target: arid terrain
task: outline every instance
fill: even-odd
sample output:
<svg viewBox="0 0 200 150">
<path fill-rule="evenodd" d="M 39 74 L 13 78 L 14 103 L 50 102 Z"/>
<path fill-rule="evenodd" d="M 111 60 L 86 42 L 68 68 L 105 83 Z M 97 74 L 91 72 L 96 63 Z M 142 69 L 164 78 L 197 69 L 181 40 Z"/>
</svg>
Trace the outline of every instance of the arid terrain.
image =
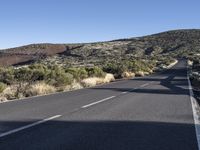
<svg viewBox="0 0 200 150">
<path fill-rule="evenodd" d="M 200 53 L 200 30 L 194 30 L 177 30 L 165 32 L 148 36 L 126 39 L 122 39 L 105 42 L 90 43 L 74 44 L 33 44 L 25 46 L 14 48 L 9 49 L 1 50 L 0 57 L 0 65 L 3 66 L 15 65 L 19 65 L 41 60 L 44 60 L 44 58 L 49 58 L 49 56 L 57 56 L 53 58 L 56 61 L 63 61 L 63 62 L 78 65 L 92 64 L 101 63 L 105 61 L 112 60 L 139 58 L 154 57 L 166 56 L 175 57 L 181 57 L 188 56 Z"/>
<path fill-rule="evenodd" d="M 38 95 L 40 95 L 89 87 L 114 81 L 115 79 L 128 78 L 132 78 L 136 76 L 145 76 L 168 68 L 179 59 L 188 58 L 191 62 L 195 62 L 191 66 L 191 76 L 192 82 L 196 89 L 199 89 L 200 77 L 199 69 L 200 39 L 200 30 L 175 30 L 142 37 L 116 40 L 104 42 L 73 44 L 35 44 L 9 49 L 1 50 L 0 55 L 0 99 L 1 101 Z"/>
</svg>

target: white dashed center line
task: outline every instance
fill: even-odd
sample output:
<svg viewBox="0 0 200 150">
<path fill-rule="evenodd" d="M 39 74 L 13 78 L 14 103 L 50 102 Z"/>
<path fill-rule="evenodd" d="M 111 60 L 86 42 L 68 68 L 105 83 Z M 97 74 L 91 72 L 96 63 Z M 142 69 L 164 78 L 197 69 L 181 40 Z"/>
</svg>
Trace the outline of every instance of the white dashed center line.
<svg viewBox="0 0 200 150">
<path fill-rule="evenodd" d="M 122 94 L 125 94 L 129 92 L 127 92 L 122 92 Z"/>
<path fill-rule="evenodd" d="M 111 99 L 117 97 L 115 96 L 111 96 L 109 97 L 108 97 L 104 99 L 91 103 L 83 106 L 80 108 L 86 108 L 97 104 Z"/>
<path fill-rule="evenodd" d="M 61 117 L 63 115 L 55 115 L 57 116 L 53 116 L 42 120 L 41 121 L 35 122 L 31 124 L 24 126 L 11 130 L 4 133 L 0 134 L 0 138 L 4 137 L 8 135 L 13 134 L 26 129 L 30 128 L 34 126 L 36 126 L 40 124 L 44 123 L 51 120 Z"/>
<path fill-rule="evenodd" d="M 26 129 L 36 126 L 40 124 L 42 124 L 49 121 L 57 118 L 62 117 L 62 115 L 57 115 L 41 120 L 28 125 L 17 128 L 6 132 L 0 134 L 0 138 L 4 137 L 8 135 L 13 134 Z M 88 104 L 81 107 L 82 108 L 87 108 L 94 105 L 101 103 L 105 101 L 107 101 L 116 97 L 117 96 L 111 96 L 106 98 L 105 98 L 101 100 Z M 132 89 L 131 90 L 122 92 L 124 94 L 129 93 L 127 92 L 131 92 L 139 88 L 134 88 Z M 144 87 L 150 84 L 148 83 L 142 85 L 139 87 Z"/>
</svg>

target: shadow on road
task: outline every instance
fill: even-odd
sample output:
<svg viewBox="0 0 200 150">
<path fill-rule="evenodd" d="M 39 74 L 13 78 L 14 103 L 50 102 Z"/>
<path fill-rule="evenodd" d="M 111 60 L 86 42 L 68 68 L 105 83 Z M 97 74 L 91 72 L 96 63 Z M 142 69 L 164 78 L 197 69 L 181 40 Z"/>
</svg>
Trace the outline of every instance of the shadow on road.
<svg viewBox="0 0 200 150">
<path fill-rule="evenodd" d="M 159 122 L 125 121 L 49 121 L 44 124 L 27 129 L 0 139 L 0 149 L 5 150 L 56 150 L 97 150 L 197 150 L 197 145 L 196 141 L 194 125 L 192 124 L 169 123 Z M 22 122 L 16 122 L 1 122 L 0 125 L 5 124 L 8 126 L 13 124 L 17 125 L 19 123 L 21 124 Z M 29 124 L 32 122 L 23 122 L 25 124 Z"/>
<path fill-rule="evenodd" d="M 134 90 L 131 92 L 137 93 L 156 94 L 165 94 L 184 95 L 188 95 L 189 93 L 188 88 L 187 90 L 188 84 L 187 77 L 187 73 L 186 69 L 178 68 L 176 69 L 172 69 L 168 70 L 164 73 L 156 76 L 154 75 L 147 77 L 142 77 L 131 79 L 129 80 L 132 85 L 134 84 L 134 81 L 141 81 L 142 83 L 146 82 L 146 83 L 150 82 L 154 82 L 156 84 L 151 84 L 155 87 L 153 87 L 150 85 L 144 88 L 139 88 L 135 90 Z M 90 89 L 99 90 L 110 90 L 117 91 L 121 92 L 130 91 L 134 88 L 130 87 L 130 88 L 121 87 L 95 87 Z"/>
</svg>

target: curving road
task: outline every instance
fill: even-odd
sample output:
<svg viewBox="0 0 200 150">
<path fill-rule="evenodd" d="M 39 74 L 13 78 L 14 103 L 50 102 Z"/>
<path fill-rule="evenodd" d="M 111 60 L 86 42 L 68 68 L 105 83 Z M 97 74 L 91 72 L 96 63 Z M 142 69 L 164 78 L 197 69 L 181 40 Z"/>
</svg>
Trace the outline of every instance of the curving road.
<svg viewBox="0 0 200 150">
<path fill-rule="evenodd" d="M 188 87 L 186 62 L 182 60 L 172 68 L 162 73 L 146 77 L 137 78 L 130 80 L 125 80 L 97 87 L 39 97 L 31 98 L 24 100 L 10 102 L 0 104 L 0 150 L 198 150 L 198 147 L 192 109 Z"/>
</svg>

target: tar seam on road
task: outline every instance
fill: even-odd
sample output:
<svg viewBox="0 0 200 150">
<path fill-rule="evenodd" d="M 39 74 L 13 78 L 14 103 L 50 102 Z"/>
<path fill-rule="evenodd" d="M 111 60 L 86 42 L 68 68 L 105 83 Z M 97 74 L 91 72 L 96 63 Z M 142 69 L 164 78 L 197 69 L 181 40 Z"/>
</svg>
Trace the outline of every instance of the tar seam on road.
<svg viewBox="0 0 200 150">
<path fill-rule="evenodd" d="M 51 117 L 50 117 L 37 122 L 24 126 L 17 128 L 13 130 L 11 130 L 7 132 L 0 134 L 0 138 L 4 137 L 8 135 L 13 134 L 17 132 L 21 131 L 25 129 L 31 128 L 32 127 L 46 122 L 60 117 L 63 115 L 56 115 Z"/>
<path fill-rule="evenodd" d="M 199 118 L 197 113 L 198 111 L 197 109 L 199 106 L 195 98 L 194 97 L 194 96 L 190 80 L 188 75 L 187 73 L 187 77 L 189 86 L 189 91 L 192 108 L 194 121 L 195 126 L 196 136 L 197 140 L 198 148 L 200 150 L 200 122 L 198 118 Z"/>
</svg>

